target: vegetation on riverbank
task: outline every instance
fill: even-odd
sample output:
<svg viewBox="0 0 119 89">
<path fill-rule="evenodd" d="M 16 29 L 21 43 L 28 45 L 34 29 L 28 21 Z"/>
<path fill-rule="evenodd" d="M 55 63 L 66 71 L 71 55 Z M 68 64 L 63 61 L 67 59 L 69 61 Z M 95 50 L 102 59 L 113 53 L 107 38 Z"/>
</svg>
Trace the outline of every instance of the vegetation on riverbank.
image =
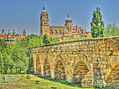
<svg viewBox="0 0 119 89">
<path fill-rule="evenodd" d="M 30 77 L 31 78 L 27 79 L 27 75 L 5 75 L 8 76 L 16 77 L 20 78 L 20 80 L 16 82 L 0 83 L 0 89 L 82 89 L 82 88 L 69 85 L 64 84 L 59 82 L 49 80 L 34 76 L 35 75 L 29 75 Z M 87 89 L 95 89 L 93 88 L 84 88 Z"/>
<path fill-rule="evenodd" d="M 59 41 L 59 38 L 48 38 L 47 35 L 44 35 L 38 36 L 34 34 L 30 34 L 32 35 L 28 35 L 24 40 L 17 40 L 15 44 L 12 44 L 8 45 L 2 40 L 0 40 L 0 74 L 16 74 L 27 73 L 27 72 L 29 69 L 30 68 L 29 63 L 30 55 L 30 51 L 29 49 L 33 47 L 40 46 L 47 44 L 55 43 Z"/>
</svg>

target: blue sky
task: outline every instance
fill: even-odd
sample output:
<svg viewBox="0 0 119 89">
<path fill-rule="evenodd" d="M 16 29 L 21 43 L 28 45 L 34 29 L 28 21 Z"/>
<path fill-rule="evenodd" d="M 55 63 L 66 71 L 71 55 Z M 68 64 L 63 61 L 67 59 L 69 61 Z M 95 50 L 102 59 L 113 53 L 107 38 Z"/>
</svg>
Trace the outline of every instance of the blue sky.
<svg viewBox="0 0 119 89">
<path fill-rule="evenodd" d="M 76 24 L 81 27 L 85 29 L 90 30 L 90 22 L 92 18 L 92 13 L 96 8 L 98 5 L 101 9 L 101 12 L 103 16 L 103 19 L 105 23 L 105 25 L 109 24 L 116 23 L 117 26 L 119 26 L 119 10 L 118 12 L 119 6 L 119 0 L 0 0 L 0 32 L 2 28 L 6 28 L 5 29 L 7 33 L 8 29 L 16 29 L 17 33 L 21 33 L 24 28 L 26 29 L 28 34 L 34 33 L 36 34 L 40 34 L 40 13 L 41 13 L 43 4 L 45 4 L 47 12 L 48 12 L 51 26 L 52 25 L 64 25 L 65 20 L 67 16 L 67 13 L 69 13 L 73 21 L 73 24 L 76 25 Z"/>
</svg>

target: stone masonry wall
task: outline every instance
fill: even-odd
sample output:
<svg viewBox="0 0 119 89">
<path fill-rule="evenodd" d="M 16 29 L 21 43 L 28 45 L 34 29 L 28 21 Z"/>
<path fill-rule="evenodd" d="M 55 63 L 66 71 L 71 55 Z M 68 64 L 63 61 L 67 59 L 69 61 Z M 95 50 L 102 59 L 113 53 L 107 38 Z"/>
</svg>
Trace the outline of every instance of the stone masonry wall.
<svg viewBox="0 0 119 89">
<path fill-rule="evenodd" d="M 114 37 L 110 38 L 106 38 L 90 39 L 74 41 L 65 42 L 59 43 L 43 46 L 32 48 L 32 53 L 34 65 L 34 72 L 42 74 L 44 77 L 44 63 L 47 58 L 50 67 L 49 67 L 51 75 L 52 78 L 56 78 L 55 74 L 58 72 L 59 73 L 59 77 L 64 75 L 65 73 L 65 79 L 69 82 L 74 82 L 74 79 L 76 83 L 85 83 L 81 85 L 85 85 L 87 81 L 83 81 L 86 80 L 91 81 L 89 85 L 89 86 L 93 85 L 93 84 L 92 66 L 97 59 L 99 59 L 99 63 L 100 69 L 102 73 L 104 78 L 105 84 L 106 86 L 106 81 L 108 81 L 108 77 L 110 74 L 112 70 L 112 69 L 115 65 L 115 63 L 119 62 L 118 58 L 119 56 L 119 37 Z M 57 66 L 57 62 L 58 60 L 62 62 L 58 62 L 63 66 Z M 88 78 L 89 77 L 87 76 L 92 76 L 92 78 L 90 77 L 89 80 L 84 78 Z M 39 65 L 41 67 L 36 67 Z M 79 78 L 83 78 L 81 79 L 79 81 Z M 75 67 L 79 67 L 80 68 L 75 68 Z M 37 61 L 38 59 L 39 61 L 39 62 Z M 39 63 L 41 64 L 36 64 Z M 57 69 L 55 68 L 58 67 Z M 39 68 L 41 69 L 36 69 Z M 86 87 L 88 87 L 87 85 Z M 81 82 L 82 81 L 84 82 Z"/>
</svg>

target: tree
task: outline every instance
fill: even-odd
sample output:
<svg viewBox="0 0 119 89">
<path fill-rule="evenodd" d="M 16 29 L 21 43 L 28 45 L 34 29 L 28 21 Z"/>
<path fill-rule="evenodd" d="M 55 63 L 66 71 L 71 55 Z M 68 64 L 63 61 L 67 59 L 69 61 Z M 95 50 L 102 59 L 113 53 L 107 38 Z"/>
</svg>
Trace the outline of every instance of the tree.
<svg viewBox="0 0 119 89">
<path fill-rule="evenodd" d="M 28 70 L 33 69 L 32 62 L 33 64 L 32 59 L 30 59 L 30 55 L 31 51 L 30 48 L 44 45 L 52 43 L 55 43 L 59 41 L 59 38 L 58 37 L 54 38 L 48 38 L 47 35 L 44 35 L 38 36 L 34 34 L 33 34 L 26 36 L 27 37 L 23 40 L 18 40 L 14 43 L 16 44 L 11 44 L 7 45 L 5 41 L 4 43 L 4 40 L 0 40 L 0 74 L 11 74 L 26 73 Z"/>
<path fill-rule="evenodd" d="M 119 29 L 116 25 L 115 23 L 111 24 L 108 24 L 105 29 L 104 32 L 104 36 L 108 37 L 109 36 L 118 36 L 119 34 Z"/>
<path fill-rule="evenodd" d="M 7 45 L 5 41 L 0 39 L 0 50 L 1 50 L 7 47 Z"/>
<path fill-rule="evenodd" d="M 103 37 L 104 35 L 103 31 L 104 33 L 104 20 L 103 22 L 101 12 L 99 7 L 97 7 L 96 10 L 93 11 L 93 17 L 91 23 L 91 30 L 92 32 L 91 33 L 93 38 L 99 37 Z"/>
<path fill-rule="evenodd" d="M 48 38 L 46 34 L 43 36 L 43 43 L 46 44 L 50 44 L 50 40 L 49 42 Z"/>
</svg>

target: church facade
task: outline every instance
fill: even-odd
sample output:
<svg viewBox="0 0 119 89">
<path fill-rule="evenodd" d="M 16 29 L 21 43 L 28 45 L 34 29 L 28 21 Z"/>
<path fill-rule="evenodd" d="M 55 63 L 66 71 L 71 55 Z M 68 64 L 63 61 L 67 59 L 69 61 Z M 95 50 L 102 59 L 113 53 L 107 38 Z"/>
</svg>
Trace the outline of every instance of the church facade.
<svg viewBox="0 0 119 89">
<path fill-rule="evenodd" d="M 43 5 L 43 9 L 41 13 L 40 20 L 40 34 L 42 35 L 46 34 L 48 37 L 58 37 L 63 40 L 65 36 L 66 37 L 72 36 L 75 37 L 80 37 L 84 36 L 89 37 L 91 36 L 91 32 L 89 31 L 85 31 L 87 30 L 83 29 L 80 27 L 76 25 L 76 26 L 73 25 L 72 20 L 69 16 L 69 14 L 67 18 L 66 17 L 65 25 L 63 26 L 51 26 L 49 23 L 49 19 L 47 11 L 46 11 L 44 6 Z"/>
</svg>

